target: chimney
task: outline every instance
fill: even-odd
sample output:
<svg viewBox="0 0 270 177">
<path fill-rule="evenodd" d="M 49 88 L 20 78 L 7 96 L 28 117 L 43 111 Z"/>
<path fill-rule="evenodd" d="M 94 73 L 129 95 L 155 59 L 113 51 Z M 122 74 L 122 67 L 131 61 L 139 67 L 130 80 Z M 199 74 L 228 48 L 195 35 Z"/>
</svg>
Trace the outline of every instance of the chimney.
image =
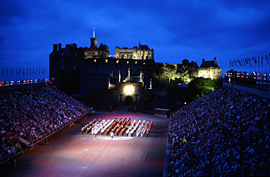
<svg viewBox="0 0 270 177">
<path fill-rule="evenodd" d="M 202 63 L 206 62 L 205 61 L 204 57 L 202 60 Z"/>
<path fill-rule="evenodd" d="M 61 48 L 61 43 L 58 43 L 58 50 L 62 49 Z"/>
<path fill-rule="evenodd" d="M 53 52 L 57 51 L 57 44 L 53 44 Z"/>
<path fill-rule="evenodd" d="M 217 64 L 216 59 L 216 57 L 214 57 L 214 64 L 216 65 Z"/>
</svg>

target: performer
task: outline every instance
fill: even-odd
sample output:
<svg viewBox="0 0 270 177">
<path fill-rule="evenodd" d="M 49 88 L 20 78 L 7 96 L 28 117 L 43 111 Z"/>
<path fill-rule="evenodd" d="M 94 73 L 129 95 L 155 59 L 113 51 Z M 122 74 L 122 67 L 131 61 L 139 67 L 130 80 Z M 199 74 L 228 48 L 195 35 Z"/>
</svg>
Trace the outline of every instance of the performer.
<svg viewBox="0 0 270 177">
<path fill-rule="evenodd" d="M 111 137 L 113 140 L 113 135 L 114 135 L 113 131 L 111 131 Z"/>
</svg>

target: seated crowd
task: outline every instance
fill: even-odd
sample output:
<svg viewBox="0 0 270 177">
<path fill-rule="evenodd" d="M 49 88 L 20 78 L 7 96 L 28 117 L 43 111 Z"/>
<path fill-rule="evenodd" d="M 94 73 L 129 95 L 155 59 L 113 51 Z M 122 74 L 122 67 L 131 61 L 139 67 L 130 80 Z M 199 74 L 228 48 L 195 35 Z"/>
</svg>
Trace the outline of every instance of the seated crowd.
<svg viewBox="0 0 270 177">
<path fill-rule="evenodd" d="M 172 116 L 171 127 L 169 134 L 169 142 L 171 146 L 170 154 L 169 176 L 250 176 L 268 176 L 270 173 L 270 126 L 269 122 L 270 116 L 270 104 L 269 100 L 244 92 L 226 87 L 222 87 L 205 96 L 192 102 L 184 107 L 174 112 Z"/>
<path fill-rule="evenodd" d="M 41 86 L 37 87 L 32 87 L 20 89 L 8 90 L 0 93 L 0 127 L 1 131 L 0 162 L 17 153 L 21 150 L 20 142 L 22 142 L 26 145 L 33 145 L 41 139 L 71 123 L 78 118 L 88 113 L 89 109 L 84 105 L 61 92 L 46 86 Z"/>
</svg>

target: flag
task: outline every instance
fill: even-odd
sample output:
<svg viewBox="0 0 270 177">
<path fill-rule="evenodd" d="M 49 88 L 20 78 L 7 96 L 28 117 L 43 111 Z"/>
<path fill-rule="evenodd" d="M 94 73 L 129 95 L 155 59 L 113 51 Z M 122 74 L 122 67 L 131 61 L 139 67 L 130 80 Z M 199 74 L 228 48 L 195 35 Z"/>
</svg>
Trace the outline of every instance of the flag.
<svg viewBox="0 0 270 177">
<path fill-rule="evenodd" d="M 245 65 L 249 64 L 247 63 L 249 62 L 247 58 L 245 58 Z"/>
<path fill-rule="evenodd" d="M 237 61 L 235 59 L 234 63 L 237 68 Z"/>
<path fill-rule="evenodd" d="M 238 62 L 240 66 L 242 66 L 241 59 L 236 61 Z"/>
<path fill-rule="evenodd" d="M 256 65 L 257 61 L 256 58 L 252 57 L 253 60 Z"/>
<path fill-rule="evenodd" d="M 269 62 L 267 54 L 266 55 L 266 60 L 269 65 Z M 270 52 L 269 55 L 270 57 Z"/>
<path fill-rule="evenodd" d="M 261 55 L 261 64 L 263 64 L 263 55 Z"/>
</svg>

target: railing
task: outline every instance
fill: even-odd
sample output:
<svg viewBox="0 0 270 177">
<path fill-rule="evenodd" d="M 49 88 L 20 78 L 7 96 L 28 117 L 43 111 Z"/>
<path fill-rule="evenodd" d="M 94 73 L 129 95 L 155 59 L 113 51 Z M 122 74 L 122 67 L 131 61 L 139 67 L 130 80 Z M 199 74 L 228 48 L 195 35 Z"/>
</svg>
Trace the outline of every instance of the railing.
<svg viewBox="0 0 270 177">
<path fill-rule="evenodd" d="M 264 84 L 259 84 L 259 83 L 255 85 L 248 84 L 237 82 L 233 82 L 235 81 L 230 82 L 226 80 L 223 81 L 225 82 L 233 85 L 234 84 L 243 86 L 251 88 L 253 88 L 261 90 L 270 92 L 270 83 Z"/>
<path fill-rule="evenodd" d="M 20 141 L 28 147 L 32 147 L 36 145 L 44 140 L 48 138 L 52 135 L 66 127 L 82 118 L 83 117 L 84 117 L 90 113 L 92 112 L 92 110 L 88 110 L 88 111 L 83 114 L 84 115 L 79 116 L 71 121 L 72 122 L 69 122 L 65 124 L 55 131 L 52 131 L 46 134 L 45 135 L 45 136 L 40 138 L 33 142 L 29 142 L 20 137 Z M 7 162 L 23 152 L 23 151 L 22 147 L 21 150 L 17 153 L 13 155 L 13 154 L 10 156 L 5 157 L 5 160 L 1 161 L 0 164 L 1 165 Z M 27 142 L 24 142 L 25 141 Z"/>
<path fill-rule="evenodd" d="M 1 161 L 0 164 L 1 165 L 7 162 L 17 156 L 23 152 L 21 145 L 19 148 L 18 146 L 19 150 L 17 153 L 5 156 L 4 158 L 5 159 Z"/>
</svg>

